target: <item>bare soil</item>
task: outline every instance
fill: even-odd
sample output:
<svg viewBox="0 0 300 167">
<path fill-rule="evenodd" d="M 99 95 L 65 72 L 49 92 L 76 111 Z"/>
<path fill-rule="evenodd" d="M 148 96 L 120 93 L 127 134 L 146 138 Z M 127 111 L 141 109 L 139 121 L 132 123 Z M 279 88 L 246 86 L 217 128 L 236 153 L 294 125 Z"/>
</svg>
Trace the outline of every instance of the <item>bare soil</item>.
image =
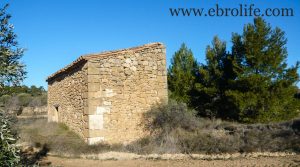
<svg viewBox="0 0 300 167">
<path fill-rule="evenodd" d="M 48 156 L 41 162 L 51 162 L 51 166 L 79 167 L 92 166 L 118 167 L 211 167 L 209 166 L 216 167 L 239 166 L 264 167 L 268 166 L 279 167 L 300 167 L 300 155 L 294 155 L 296 156 L 278 157 L 269 157 L 247 158 L 242 158 L 230 160 L 210 160 L 212 161 L 206 160 L 145 160 L 141 159 L 135 160 L 93 160 L 89 159 L 69 158 L 65 158 L 52 156 Z"/>
</svg>

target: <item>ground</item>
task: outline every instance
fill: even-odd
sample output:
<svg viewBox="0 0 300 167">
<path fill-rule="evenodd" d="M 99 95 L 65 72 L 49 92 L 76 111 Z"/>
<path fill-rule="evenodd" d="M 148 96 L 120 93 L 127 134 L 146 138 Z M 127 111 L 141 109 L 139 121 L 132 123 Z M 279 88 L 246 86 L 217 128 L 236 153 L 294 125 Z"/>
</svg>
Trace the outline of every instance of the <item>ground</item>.
<svg viewBox="0 0 300 167">
<path fill-rule="evenodd" d="M 48 123 L 45 118 L 31 119 L 19 119 L 16 127 L 19 131 L 20 140 L 18 144 L 22 147 L 22 162 L 28 166 L 38 164 L 41 166 L 70 166 L 74 167 L 89 166 L 115 166 L 119 167 L 132 166 L 152 167 L 153 166 L 191 167 L 196 166 L 200 167 L 219 166 L 267 166 L 284 166 L 288 167 L 296 166 L 300 167 L 300 156 L 299 151 L 281 152 L 250 152 L 246 153 L 238 152 L 218 154 L 183 154 L 179 153 L 175 154 L 152 152 L 143 154 L 138 152 L 143 149 L 140 143 L 135 144 L 130 147 L 103 145 L 104 144 L 90 146 L 85 143 L 81 138 L 67 128 L 64 124 Z M 292 125 L 299 127 L 294 120 L 293 124 L 289 124 L 286 129 L 292 131 L 293 142 L 290 142 L 290 136 L 285 136 L 280 138 L 280 146 L 286 142 L 291 145 L 294 150 L 299 150 L 299 144 L 298 131 L 294 130 Z M 259 133 L 264 139 L 260 146 L 265 144 L 269 141 L 272 142 L 273 138 L 266 138 L 265 133 Z M 252 142 L 248 144 L 251 148 L 256 147 Z M 173 148 L 174 145 L 168 145 L 163 148 Z M 80 158 L 64 158 L 62 157 L 82 157 Z M 253 141 L 262 141 L 262 137 L 258 139 Z M 231 147 L 228 143 L 224 142 L 227 147 Z M 152 148 L 154 145 L 148 145 L 148 148 Z M 215 145 L 212 145 L 208 148 L 215 148 Z M 280 134 L 285 131 L 279 130 Z M 272 143 L 268 144 L 272 147 Z"/>
<path fill-rule="evenodd" d="M 295 156 L 281 157 L 268 157 L 250 158 L 246 158 L 230 160 L 215 160 L 211 161 L 205 160 L 104 160 L 106 161 L 96 160 L 81 159 L 71 158 L 65 158 L 50 156 L 47 157 L 43 160 L 51 163 L 52 166 L 63 166 L 67 167 L 70 166 L 74 167 L 93 166 L 117 167 L 169 167 L 167 166 L 174 167 L 208 167 L 212 166 L 214 167 L 239 166 L 264 167 L 268 166 L 281 167 L 293 167 L 300 166 L 300 154 Z"/>
</svg>

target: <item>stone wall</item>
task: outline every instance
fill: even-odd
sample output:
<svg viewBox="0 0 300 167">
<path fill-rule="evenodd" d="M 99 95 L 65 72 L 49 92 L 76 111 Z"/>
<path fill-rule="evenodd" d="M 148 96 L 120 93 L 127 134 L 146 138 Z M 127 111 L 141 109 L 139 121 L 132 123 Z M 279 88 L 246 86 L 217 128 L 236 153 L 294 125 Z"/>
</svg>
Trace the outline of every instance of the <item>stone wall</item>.
<svg viewBox="0 0 300 167">
<path fill-rule="evenodd" d="M 87 102 L 87 92 L 88 88 L 87 81 L 87 63 L 81 63 L 74 68 L 52 80 L 48 81 L 48 120 L 56 122 L 62 122 L 69 126 L 70 128 L 84 138 L 83 132 L 87 125 L 86 119 L 84 119 L 84 106 Z"/>
<path fill-rule="evenodd" d="M 143 128 L 142 114 L 150 110 L 152 106 L 167 101 L 168 97 L 167 92 L 167 79 L 165 49 L 164 45 L 157 45 L 157 46 L 139 50 L 129 50 L 100 58 L 90 59 L 88 62 L 88 105 L 85 111 L 89 124 L 89 128 L 85 130 L 85 135 L 88 139 L 88 143 L 92 144 L 102 140 L 111 143 L 128 143 L 148 134 Z"/>
<path fill-rule="evenodd" d="M 66 67 L 56 72 L 47 79 L 48 83 L 48 120 L 63 122 L 85 139 L 90 145 L 102 141 L 109 143 L 121 143 L 125 144 L 137 140 L 150 132 L 145 131 L 142 117 L 144 113 L 150 110 L 154 105 L 167 102 L 168 98 L 167 85 L 166 56 L 166 51 L 164 46 L 160 42 L 139 47 L 90 55 L 82 56 Z"/>
</svg>

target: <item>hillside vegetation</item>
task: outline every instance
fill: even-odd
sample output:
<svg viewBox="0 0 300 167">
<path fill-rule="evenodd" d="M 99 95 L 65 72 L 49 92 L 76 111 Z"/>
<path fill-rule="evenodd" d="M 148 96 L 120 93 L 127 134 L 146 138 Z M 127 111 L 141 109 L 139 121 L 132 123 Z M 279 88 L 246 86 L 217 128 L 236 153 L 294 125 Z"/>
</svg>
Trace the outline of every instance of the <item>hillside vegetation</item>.
<svg viewBox="0 0 300 167">
<path fill-rule="evenodd" d="M 2 94 L 0 97 L 0 108 L 1 108 L 6 111 L 12 111 L 17 113 L 15 114 L 21 114 L 23 108 L 26 107 L 38 107 L 47 105 L 47 93 L 43 87 L 36 88 L 38 87 L 34 86 L 29 87 L 25 86 L 7 86 L 2 90 Z"/>
</svg>

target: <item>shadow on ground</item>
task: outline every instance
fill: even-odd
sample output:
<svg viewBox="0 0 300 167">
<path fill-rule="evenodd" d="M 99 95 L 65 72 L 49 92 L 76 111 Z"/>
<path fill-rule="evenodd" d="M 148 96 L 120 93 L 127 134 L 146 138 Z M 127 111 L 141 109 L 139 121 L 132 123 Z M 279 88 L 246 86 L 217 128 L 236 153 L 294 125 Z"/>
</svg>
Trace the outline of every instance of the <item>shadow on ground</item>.
<svg viewBox="0 0 300 167">
<path fill-rule="evenodd" d="M 36 147 L 28 147 L 22 150 L 21 153 L 21 164 L 22 164 L 26 166 L 31 166 L 35 165 L 42 166 L 47 166 L 51 165 L 51 162 L 48 162 L 44 160 L 44 159 L 49 151 L 47 144 L 42 145 L 40 144 L 36 144 Z"/>
</svg>

